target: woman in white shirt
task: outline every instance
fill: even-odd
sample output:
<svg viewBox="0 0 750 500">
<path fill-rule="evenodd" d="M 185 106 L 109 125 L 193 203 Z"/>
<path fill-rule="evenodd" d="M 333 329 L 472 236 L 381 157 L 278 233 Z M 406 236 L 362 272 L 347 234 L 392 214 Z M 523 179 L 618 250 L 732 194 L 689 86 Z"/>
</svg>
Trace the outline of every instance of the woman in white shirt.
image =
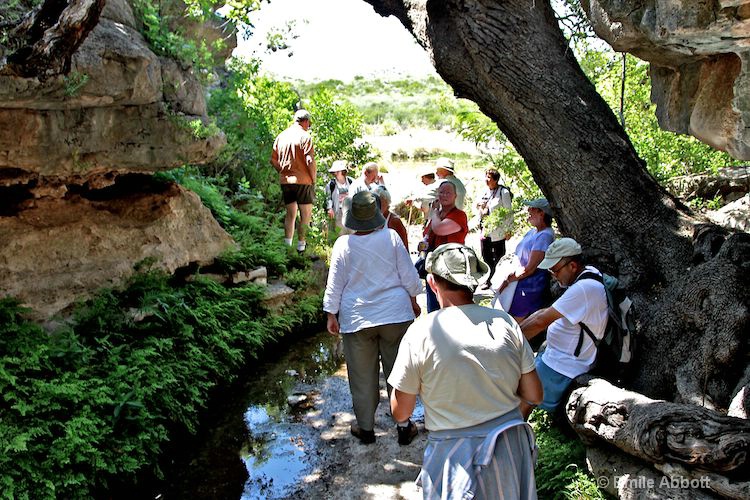
<svg viewBox="0 0 750 500">
<path fill-rule="evenodd" d="M 355 233 L 340 237 L 334 244 L 323 306 L 327 314 L 327 329 L 333 335 L 342 334 L 350 388 L 357 424 L 352 424 L 351 433 L 366 445 L 375 441 L 374 417 L 379 401 L 379 359 L 387 380 L 393 366 L 401 338 L 420 310 L 415 298 L 422 290 L 421 282 L 400 237 L 392 229 L 384 228 L 385 220 L 380 210 L 378 197 L 372 192 L 357 192 L 351 200 L 351 206 L 344 212 L 344 225 Z"/>
<path fill-rule="evenodd" d="M 328 214 L 330 219 L 335 221 L 335 225 L 340 229 L 340 234 L 348 234 L 349 232 L 343 225 L 343 203 L 349 194 L 350 189 L 353 179 L 346 175 L 348 167 L 347 161 L 341 160 L 335 160 L 328 171 L 334 176 L 326 186 L 326 201 Z"/>
</svg>

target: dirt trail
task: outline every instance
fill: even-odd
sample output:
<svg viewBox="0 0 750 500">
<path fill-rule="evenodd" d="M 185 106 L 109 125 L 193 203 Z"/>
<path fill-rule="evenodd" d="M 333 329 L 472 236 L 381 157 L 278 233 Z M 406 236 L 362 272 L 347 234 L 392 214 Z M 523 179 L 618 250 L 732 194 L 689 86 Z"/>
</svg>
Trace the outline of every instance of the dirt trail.
<svg viewBox="0 0 750 500">
<path fill-rule="evenodd" d="M 309 443 L 309 448 L 314 449 L 318 466 L 299 483 L 296 489 L 286 497 L 292 499 L 350 499 L 357 498 L 380 499 L 418 499 L 422 497 L 414 482 L 420 470 L 426 439 L 423 422 L 417 422 L 420 433 L 409 446 L 398 446 L 395 425 L 391 419 L 384 382 L 381 375 L 381 403 L 376 414 L 375 432 L 377 442 L 365 446 L 350 434 L 350 425 L 355 419 L 352 410 L 345 365 L 340 370 L 316 387 L 302 387 L 312 399 L 314 409 L 302 416 L 302 423 L 316 431 L 317 443 Z"/>
<path fill-rule="evenodd" d="M 350 434 L 350 424 L 355 421 L 348 384 L 346 365 L 342 366 L 336 373 L 316 385 L 297 385 L 294 393 L 305 393 L 311 403 L 311 409 L 301 417 L 300 423 L 310 429 L 308 448 L 314 450 L 316 466 L 286 498 L 293 499 L 344 499 L 365 498 L 374 500 L 409 499 L 422 499 L 422 492 L 414 483 L 420 470 L 427 437 L 421 406 L 417 410 L 414 420 L 420 432 L 411 445 L 401 446 L 397 443 L 397 433 L 391 415 L 382 371 L 380 378 L 380 402 L 375 418 L 376 444 L 364 445 Z M 415 249 L 421 233 L 418 227 L 412 226 L 409 232 L 411 248 Z M 425 294 L 418 295 L 418 302 L 426 315 Z M 467 243 L 478 243 L 478 235 L 471 234 Z M 478 301 L 490 296 L 487 291 L 476 295 Z"/>
</svg>

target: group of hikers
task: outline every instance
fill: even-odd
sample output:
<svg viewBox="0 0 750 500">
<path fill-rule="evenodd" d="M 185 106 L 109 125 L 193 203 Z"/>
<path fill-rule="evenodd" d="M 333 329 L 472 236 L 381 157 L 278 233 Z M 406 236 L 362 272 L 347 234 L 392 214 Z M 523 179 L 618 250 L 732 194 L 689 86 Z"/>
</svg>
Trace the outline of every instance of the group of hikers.
<svg viewBox="0 0 750 500">
<path fill-rule="evenodd" d="M 582 247 L 573 238 L 556 238 L 551 226 L 554 211 L 545 198 L 525 202 L 531 227 L 510 255 L 505 255 L 505 241 L 511 236 L 493 229 L 482 232 L 481 258 L 464 242 L 469 230 L 464 206 L 466 190 L 449 158 L 442 158 L 420 177 L 425 189 L 409 201 L 425 213 L 424 238 L 417 249 L 425 256 L 415 265 L 409 253 L 406 227 L 389 209 L 391 198 L 375 163 L 365 165 L 360 179 L 347 178 L 347 163 L 335 161 L 329 170 L 335 176 L 327 187 L 329 216 L 343 229 L 331 252 L 329 273 L 323 303 L 329 333 L 342 336 L 355 419 L 350 432 L 364 444 L 375 443 L 375 413 L 380 400 L 379 373 L 382 364 L 399 445 L 409 445 L 419 432 L 411 417 L 419 396 L 423 404 L 428 441 L 418 482 L 425 498 L 536 498 L 534 467 L 536 448 L 533 431 L 526 421 L 534 406 L 552 412 L 560 405 L 575 378 L 591 369 L 608 320 L 607 296 L 600 271 L 584 262 Z M 295 114 L 295 123 L 277 139 L 271 161 L 280 174 L 288 218 L 300 207 L 301 227 L 306 225 L 304 204 L 309 190 L 291 181 L 316 179 L 314 154 L 307 130 L 311 117 L 303 109 Z M 500 184 L 497 170 L 486 171 L 487 190 L 475 205 L 483 219 L 499 206 L 510 210 L 511 190 Z M 493 307 L 478 306 L 473 299 L 479 287 L 494 291 Z M 529 341 L 546 332 L 546 349 L 535 356 Z M 424 290 L 418 268 L 423 272 L 428 314 L 423 315 L 416 298 Z M 552 303 L 549 279 L 554 278 L 565 292 Z M 298 250 L 304 251 L 304 228 L 298 228 Z M 285 224 L 287 244 L 291 245 L 294 217 L 291 226 Z M 300 140 L 285 149 L 290 139 Z"/>
</svg>

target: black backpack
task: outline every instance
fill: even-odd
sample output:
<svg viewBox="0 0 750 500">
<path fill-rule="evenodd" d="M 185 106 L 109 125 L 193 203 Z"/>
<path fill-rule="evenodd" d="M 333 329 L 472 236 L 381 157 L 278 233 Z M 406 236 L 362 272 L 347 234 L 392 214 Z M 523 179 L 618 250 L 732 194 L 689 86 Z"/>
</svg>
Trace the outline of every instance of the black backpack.
<svg viewBox="0 0 750 500">
<path fill-rule="evenodd" d="M 504 189 L 508 191 L 511 202 L 511 205 L 514 198 L 514 194 L 513 193 L 508 186 L 507 186 L 500 184 L 499 187 L 502 194 L 502 190 Z"/>
<path fill-rule="evenodd" d="M 578 358 L 583 344 L 584 332 L 591 338 L 597 349 L 595 362 L 589 372 L 615 383 L 622 383 L 631 374 L 636 344 L 636 333 L 633 315 L 632 301 L 619 286 L 618 278 L 605 274 L 600 275 L 589 271 L 581 274 L 578 279 L 592 279 L 604 285 L 607 301 L 608 318 L 602 339 L 597 339 L 592 332 L 584 323 L 580 323 L 581 329 L 579 338 L 574 355 Z"/>
</svg>

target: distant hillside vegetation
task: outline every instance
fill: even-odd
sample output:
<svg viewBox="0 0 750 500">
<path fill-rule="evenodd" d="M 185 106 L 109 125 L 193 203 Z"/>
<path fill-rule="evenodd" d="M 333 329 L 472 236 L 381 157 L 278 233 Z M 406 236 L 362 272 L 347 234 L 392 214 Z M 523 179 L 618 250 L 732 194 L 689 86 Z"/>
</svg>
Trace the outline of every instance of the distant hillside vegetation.
<svg viewBox="0 0 750 500">
<path fill-rule="evenodd" d="M 359 76 L 349 83 L 338 80 L 327 80 L 320 82 L 299 84 L 303 95 L 308 95 L 323 89 L 329 90 L 335 95 L 352 103 L 363 114 L 365 124 L 380 126 L 383 135 L 390 135 L 407 128 L 418 128 L 439 129 L 454 128 L 455 118 L 458 114 L 478 111 L 477 105 L 470 101 L 456 98 L 448 85 L 436 76 L 420 80 L 403 79 L 390 81 L 372 80 Z"/>
</svg>

